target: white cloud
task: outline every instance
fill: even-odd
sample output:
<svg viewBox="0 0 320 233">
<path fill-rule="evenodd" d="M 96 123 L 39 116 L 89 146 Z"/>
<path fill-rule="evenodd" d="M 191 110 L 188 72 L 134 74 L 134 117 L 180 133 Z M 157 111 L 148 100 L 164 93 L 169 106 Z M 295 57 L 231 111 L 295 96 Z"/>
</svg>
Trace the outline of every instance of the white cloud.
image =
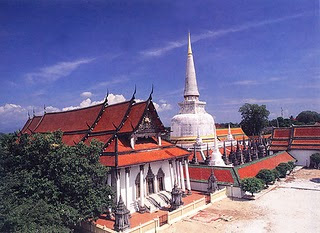
<svg viewBox="0 0 320 233">
<path fill-rule="evenodd" d="M 69 75 L 80 66 L 80 65 L 89 63 L 95 60 L 95 58 L 85 58 L 81 59 L 69 62 L 60 62 L 54 65 L 41 68 L 37 71 L 35 72 L 27 73 L 25 76 L 27 81 L 31 83 L 38 82 L 53 82 L 63 77 L 65 77 Z"/>
<path fill-rule="evenodd" d="M 111 94 L 108 95 L 108 103 L 110 104 L 114 104 L 120 102 L 122 102 L 126 100 L 124 96 L 122 95 L 115 95 L 111 93 Z"/>
<path fill-rule="evenodd" d="M 105 99 L 98 101 L 93 101 L 89 98 L 88 98 L 84 100 L 77 106 L 73 106 L 65 107 L 61 110 L 63 111 L 66 111 L 75 109 L 87 107 L 98 104 L 102 103 L 104 100 Z M 119 95 L 110 93 L 108 96 L 108 104 L 113 104 L 125 101 L 126 100 L 124 96 L 123 95 Z"/>
<path fill-rule="evenodd" d="M 230 85 L 247 86 L 260 85 L 267 84 L 273 82 L 275 82 L 280 81 L 286 79 L 283 77 L 271 77 L 269 78 L 261 78 L 258 80 L 243 80 L 227 83 L 224 85 Z"/>
<path fill-rule="evenodd" d="M 234 27 L 229 28 L 225 29 L 215 30 L 208 30 L 204 33 L 192 36 L 192 42 L 196 42 L 203 39 L 214 38 L 220 37 L 231 33 L 239 32 L 263 26 L 272 24 L 277 23 L 288 20 L 301 17 L 307 14 L 305 13 L 301 13 L 303 14 L 297 14 L 274 19 L 265 20 L 258 22 L 248 23 Z M 185 46 L 187 45 L 187 38 L 178 41 L 170 42 L 169 42 L 164 46 L 160 48 L 156 48 L 145 50 L 140 52 L 143 56 L 148 57 L 155 57 L 160 56 L 173 49 Z"/>
<path fill-rule="evenodd" d="M 82 92 L 80 96 L 83 97 L 88 98 L 92 96 L 92 93 L 87 91 L 86 92 Z"/>
<path fill-rule="evenodd" d="M 14 113 L 19 113 L 24 111 L 26 110 L 19 105 L 13 104 L 6 104 L 2 106 L 0 106 L 0 115 Z"/>
<path fill-rule="evenodd" d="M 172 109 L 172 105 L 168 103 L 162 103 L 158 104 L 155 102 L 153 102 L 153 103 L 155 107 L 158 112 L 162 112 L 165 111 L 170 110 Z"/>
<path fill-rule="evenodd" d="M 47 113 L 51 112 L 55 112 L 62 111 L 60 109 L 52 106 L 46 106 L 46 111 Z"/>
</svg>

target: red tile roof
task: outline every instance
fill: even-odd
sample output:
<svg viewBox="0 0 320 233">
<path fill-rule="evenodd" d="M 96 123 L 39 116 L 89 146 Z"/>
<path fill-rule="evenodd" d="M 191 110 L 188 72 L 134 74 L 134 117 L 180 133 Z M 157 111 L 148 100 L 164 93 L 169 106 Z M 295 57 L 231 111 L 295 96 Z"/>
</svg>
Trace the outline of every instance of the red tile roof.
<svg viewBox="0 0 320 233">
<path fill-rule="evenodd" d="M 239 175 L 240 179 L 251 177 L 255 177 L 261 169 L 273 169 L 279 164 L 283 162 L 294 161 L 295 159 L 288 153 L 284 151 L 255 161 L 252 161 L 254 162 L 244 164 L 236 168 Z"/>
<path fill-rule="evenodd" d="M 64 135 L 62 137 L 62 142 L 70 146 L 72 146 L 80 142 L 81 140 L 85 135 L 83 132 L 82 134 L 78 134 Z"/>
<path fill-rule="evenodd" d="M 291 131 L 291 128 L 275 128 L 273 132 L 273 138 L 280 138 L 285 139 L 283 138 L 288 139 L 290 138 Z"/>
<path fill-rule="evenodd" d="M 35 116 L 31 119 L 28 119 L 28 120 L 24 126 L 22 131 L 21 132 L 23 135 L 24 133 L 31 134 L 29 133 L 34 132 L 40 121 L 42 117 L 43 116 Z"/>
<path fill-rule="evenodd" d="M 158 145 L 157 138 L 151 136 L 160 133 L 165 129 L 160 119 L 150 98 L 144 102 L 136 103 L 132 100 L 112 105 L 107 105 L 101 104 L 85 108 L 62 112 L 47 113 L 42 117 L 35 117 L 31 120 L 28 120 L 23 129 L 24 133 L 29 128 L 37 133 L 43 133 L 61 130 L 63 134 L 62 141 L 68 145 L 73 145 L 82 141 L 88 145 L 94 139 L 102 142 L 104 146 L 101 158 L 101 162 L 105 165 L 110 166 L 116 166 L 115 159 L 116 152 L 118 152 L 118 166 L 125 166 L 134 164 L 138 164 L 187 156 L 191 153 L 183 149 L 176 146 L 162 139 L 162 146 Z M 139 131 L 138 127 L 145 114 L 150 118 L 153 128 L 148 134 L 149 138 L 138 137 L 139 132 L 145 137 L 144 130 Z M 130 141 L 130 133 L 136 131 L 137 138 L 134 149 L 131 148 Z M 115 146 L 116 144 L 115 135 L 118 135 L 118 146 L 116 150 Z"/>
<path fill-rule="evenodd" d="M 141 102 L 132 106 L 129 113 L 127 120 L 124 123 L 120 130 L 121 133 L 126 132 L 130 132 L 137 127 L 138 124 L 141 119 L 146 108 L 147 102 Z"/>
<path fill-rule="evenodd" d="M 225 168 L 223 169 L 215 167 L 204 166 L 190 165 L 189 168 L 189 175 L 191 180 L 194 180 L 207 182 L 208 179 L 211 174 L 211 173 L 213 169 L 214 174 L 219 182 L 227 183 L 231 183 L 233 184 L 235 182 L 233 177 L 231 171 L 232 168 Z"/>
<path fill-rule="evenodd" d="M 115 130 L 115 126 L 119 127 L 130 105 L 130 101 L 120 103 L 116 104 L 107 106 L 101 116 L 97 123 L 94 127 L 92 131 L 94 133 L 104 131 L 110 131 Z"/>
<path fill-rule="evenodd" d="M 242 128 L 231 128 L 231 134 L 232 134 L 234 139 L 237 140 L 242 140 L 243 138 L 248 139 L 248 136 L 243 132 Z M 217 128 L 216 130 L 218 138 L 223 141 L 227 139 L 228 132 L 228 128 Z"/>
<path fill-rule="evenodd" d="M 295 127 L 294 129 L 293 136 L 296 137 L 319 137 L 320 139 L 320 126 L 313 126 L 307 127 L 309 126 L 305 127 Z"/>
<path fill-rule="evenodd" d="M 281 145 L 288 146 L 289 144 L 289 142 L 287 141 L 277 140 L 273 140 L 271 144 L 274 145 Z"/>
<path fill-rule="evenodd" d="M 94 122 L 103 106 L 103 104 L 97 105 L 85 108 L 67 111 L 62 112 L 46 113 L 43 117 L 42 121 L 36 129 L 35 132 L 40 133 L 48 132 L 52 132 L 58 130 L 65 132 L 80 131 L 89 129 L 88 125 L 91 126 Z"/>
<path fill-rule="evenodd" d="M 140 164 L 157 161 L 174 159 L 177 158 L 187 156 L 189 155 L 189 152 L 181 148 L 175 147 L 170 147 L 168 148 L 163 148 L 152 150 L 147 150 L 136 152 L 132 152 L 118 155 L 118 166 L 120 167 L 132 165 Z M 115 156 L 107 156 L 103 155 L 100 159 L 101 163 L 106 166 L 114 166 L 115 164 Z"/>
<path fill-rule="evenodd" d="M 94 139 L 103 143 L 104 144 L 108 142 L 109 140 L 113 135 L 114 134 L 101 134 L 103 135 L 88 136 L 88 137 L 85 141 L 84 140 L 85 144 L 89 145 L 93 139 Z"/>
<path fill-rule="evenodd" d="M 29 118 L 21 130 L 22 135 L 24 133 L 28 133 L 26 131 L 28 127 L 32 120 L 33 119 Z"/>
<path fill-rule="evenodd" d="M 298 140 L 296 139 L 292 141 L 291 144 L 299 144 L 314 145 L 320 145 L 320 139 L 314 140 L 308 140 L 304 139 Z"/>
<path fill-rule="evenodd" d="M 283 150 L 293 150 L 291 149 L 300 150 L 317 150 L 319 149 L 318 145 L 320 145 L 320 126 L 312 125 L 314 126 L 294 126 L 291 128 L 275 128 L 273 131 L 273 136 L 271 140 L 271 145 L 270 150 L 276 151 Z"/>
</svg>

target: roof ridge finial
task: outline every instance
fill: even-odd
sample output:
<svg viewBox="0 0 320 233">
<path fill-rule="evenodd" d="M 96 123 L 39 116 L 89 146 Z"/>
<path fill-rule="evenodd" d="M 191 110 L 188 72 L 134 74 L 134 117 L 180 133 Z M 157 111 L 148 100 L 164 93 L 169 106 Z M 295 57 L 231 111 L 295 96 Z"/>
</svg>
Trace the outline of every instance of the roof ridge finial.
<svg viewBox="0 0 320 233">
<path fill-rule="evenodd" d="M 35 115 L 35 111 L 34 106 L 32 111 L 33 113 L 33 118 Z"/>
<path fill-rule="evenodd" d="M 132 96 L 131 100 L 133 100 L 137 97 L 135 97 L 136 91 L 136 83 L 135 85 L 134 92 Z"/>
<path fill-rule="evenodd" d="M 28 109 L 27 116 L 28 114 L 28 119 L 30 119 L 30 114 Z"/>
<path fill-rule="evenodd" d="M 44 103 L 44 114 L 46 114 L 46 105 Z"/>
<path fill-rule="evenodd" d="M 154 85 L 152 83 L 152 86 L 151 91 L 149 96 L 149 100 L 152 100 L 152 96 L 154 89 Z"/>
<path fill-rule="evenodd" d="M 109 91 L 107 88 L 107 91 L 104 102 L 104 106 L 107 106 L 108 105 L 108 101 Z"/>
</svg>

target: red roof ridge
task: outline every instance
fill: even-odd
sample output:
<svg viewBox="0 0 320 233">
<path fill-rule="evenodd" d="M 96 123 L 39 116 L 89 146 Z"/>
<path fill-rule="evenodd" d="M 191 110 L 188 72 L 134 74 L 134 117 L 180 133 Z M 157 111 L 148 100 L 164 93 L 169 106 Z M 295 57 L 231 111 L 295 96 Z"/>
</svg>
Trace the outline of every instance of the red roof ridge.
<svg viewBox="0 0 320 233">
<path fill-rule="evenodd" d="M 104 103 L 100 103 L 98 104 L 92 105 L 85 107 L 72 109 L 63 111 L 58 111 L 45 113 L 43 116 L 45 115 L 49 115 L 62 113 L 66 113 L 70 112 L 77 111 L 85 109 L 87 109 L 99 106 L 100 105 L 104 105 Z"/>
<path fill-rule="evenodd" d="M 42 121 L 45 115 L 45 114 L 41 116 L 38 117 L 41 117 L 38 123 L 34 129 L 33 128 L 33 132 L 29 129 L 32 133 L 35 132 L 38 127 Z"/>
</svg>

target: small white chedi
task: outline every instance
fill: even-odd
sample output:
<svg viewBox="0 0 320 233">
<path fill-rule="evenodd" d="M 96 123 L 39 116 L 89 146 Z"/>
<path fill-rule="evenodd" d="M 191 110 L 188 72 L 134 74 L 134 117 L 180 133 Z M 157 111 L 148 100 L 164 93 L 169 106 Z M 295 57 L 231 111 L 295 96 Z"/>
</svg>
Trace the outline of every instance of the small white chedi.
<svg viewBox="0 0 320 233">
<path fill-rule="evenodd" d="M 171 121 L 171 136 L 170 134 L 171 141 L 176 142 L 177 145 L 186 148 L 192 148 L 198 136 L 202 139 L 205 147 L 208 142 L 211 149 L 214 145 L 213 144 L 215 136 L 215 125 L 213 117 L 205 111 L 206 102 L 199 101 L 199 93 L 197 83 L 190 38 L 190 32 L 188 38 L 188 53 L 186 70 L 186 74 L 184 94 L 184 102 L 179 103 L 180 109 L 179 114 L 174 116 Z"/>
</svg>

